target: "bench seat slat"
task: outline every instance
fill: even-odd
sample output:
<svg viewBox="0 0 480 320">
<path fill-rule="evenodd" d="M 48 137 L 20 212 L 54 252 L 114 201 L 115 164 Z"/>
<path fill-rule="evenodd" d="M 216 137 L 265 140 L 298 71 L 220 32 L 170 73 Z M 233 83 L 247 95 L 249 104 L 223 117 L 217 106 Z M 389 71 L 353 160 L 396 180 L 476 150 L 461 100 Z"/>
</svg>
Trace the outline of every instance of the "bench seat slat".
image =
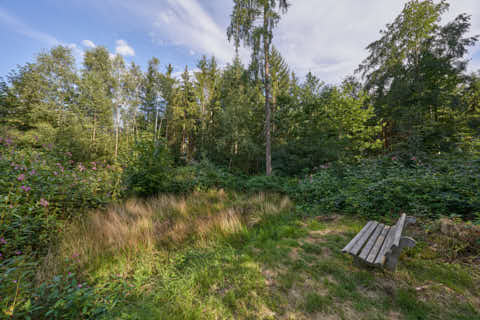
<svg viewBox="0 0 480 320">
<path fill-rule="evenodd" d="M 387 235 L 390 230 L 390 226 L 385 226 L 382 231 L 369 254 L 366 260 L 367 262 L 368 263 L 373 264 L 381 249 L 385 241 Z"/>
<path fill-rule="evenodd" d="M 374 221 L 369 221 L 354 238 L 342 249 L 342 252 L 350 252 L 350 251 L 355 244 L 361 237 L 369 228 Z"/>
<path fill-rule="evenodd" d="M 375 221 L 374 221 L 358 240 L 354 245 L 350 251 L 349 251 L 352 255 L 357 256 L 374 231 L 378 225 L 379 223 Z"/>
<path fill-rule="evenodd" d="M 385 264 L 385 255 L 390 248 L 393 238 L 395 231 L 395 226 L 391 226 L 385 238 L 385 240 L 374 262 L 375 265 L 379 265 L 381 266 Z"/>
<path fill-rule="evenodd" d="M 367 257 L 372 249 L 378 238 L 380 234 L 383 230 L 385 226 L 384 224 L 378 224 L 371 236 L 365 245 L 363 249 L 359 255 L 359 258 L 365 261 Z"/>
</svg>

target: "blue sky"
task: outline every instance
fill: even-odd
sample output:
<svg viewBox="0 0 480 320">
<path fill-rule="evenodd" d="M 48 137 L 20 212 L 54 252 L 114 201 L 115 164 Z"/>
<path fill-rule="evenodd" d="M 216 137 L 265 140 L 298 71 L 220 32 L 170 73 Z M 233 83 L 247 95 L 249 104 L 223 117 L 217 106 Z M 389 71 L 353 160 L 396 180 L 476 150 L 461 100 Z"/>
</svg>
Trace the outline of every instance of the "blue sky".
<svg viewBox="0 0 480 320">
<path fill-rule="evenodd" d="M 186 64 L 193 68 L 202 54 L 215 55 L 222 65 L 231 61 L 234 53 L 233 47 L 225 38 L 233 1 L 229 0 L 0 0 L 0 41 L 2 48 L 0 63 L 0 76 L 4 76 L 17 65 L 33 60 L 36 53 L 62 43 L 71 47 L 77 59 L 81 59 L 83 52 L 93 45 L 103 45 L 113 53 L 122 54 L 127 61 L 134 61 L 143 67 L 152 56 L 158 57 L 163 65 L 172 63 L 179 73 Z M 379 36 L 379 31 L 401 11 L 406 0 L 291 0 L 292 6 L 275 31 L 275 44 L 280 50 L 291 67 L 302 76 L 310 70 L 326 82 L 338 82 L 353 71 L 366 55 L 365 47 Z M 472 34 L 480 34 L 480 0 L 453 0 L 447 20 L 462 12 L 472 14 Z M 480 69 L 480 46 L 470 49 L 471 71 Z M 243 61 L 248 62 L 248 50 L 241 50 Z"/>
</svg>

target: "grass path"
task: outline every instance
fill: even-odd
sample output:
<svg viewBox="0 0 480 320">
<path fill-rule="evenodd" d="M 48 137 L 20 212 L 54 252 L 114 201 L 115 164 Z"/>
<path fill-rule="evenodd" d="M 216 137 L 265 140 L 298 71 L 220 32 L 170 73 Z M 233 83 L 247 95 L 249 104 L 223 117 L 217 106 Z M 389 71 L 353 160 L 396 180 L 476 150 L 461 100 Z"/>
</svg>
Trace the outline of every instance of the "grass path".
<svg viewBox="0 0 480 320">
<path fill-rule="evenodd" d="M 447 263 L 439 254 L 435 255 L 435 243 L 423 225 L 406 231 L 420 242 L 404 254 L 395 273 L 355 265 L 352 258 L 340 252 L 341 248 L 360 230 L 366 221 L 356 218 L 328 215 L 301 216 L 291 204 L 279 204 L 283 199 L 277 196 L 264 196 L 253 199 L 242 195 L 197 195 L 182 202 L 180 211 L 198 212 L 195 222 L 202 218 L 198 211 L 218 216 L 228 212 L 232 220 L 234 213 L 238 223 L 235 227 L 219 224 L 210 228 L 211 236 L 188 233 L 188 238 L 177 236 L 182 242 L 174 243 L 171 233 L 169 242 L 147 248 L 116 248 L 108 254 L 90 255 L 82 266 L 84 277 L 99 288 L 99 294 L 109 298 L 110 312 L 105 315 L 104 319 L 450 319 L 480 320 L 480 269 L 471 265 Z M 170 228 L 177 231 L 201 227 L 190 220 L 191 228 L 175 229 L 180 218 L 171 219 Z M 199 198 L 207 199 L 203 203 Z"/>
</svg>

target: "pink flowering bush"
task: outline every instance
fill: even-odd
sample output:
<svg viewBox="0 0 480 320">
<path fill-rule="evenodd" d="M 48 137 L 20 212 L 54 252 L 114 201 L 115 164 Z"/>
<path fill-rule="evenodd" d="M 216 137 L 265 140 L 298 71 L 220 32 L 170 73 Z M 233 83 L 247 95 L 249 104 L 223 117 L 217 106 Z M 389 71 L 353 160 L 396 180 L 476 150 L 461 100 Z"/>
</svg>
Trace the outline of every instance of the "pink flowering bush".
<svg viewBox="0 0 480 320">
<path fill-rule="evenodd" d="M 0 317 L 5 316 L 10 319 L 93 319 L 105 309 L 95 289 L 90 287 L 76 276 L 75 263 L 71 262 L 71 269 L 45 280 L 39 283 L 37 278 L 39 265 L 38 257 L 43 255 L 69 219 L 82 214 L 92 208 L 98 208 L 116 199 L 121 191 L 119 182 L 121 172 L 119 167 L 98 163 L 93 167 L 72 161 L 70 153 L 56 150 L 54 145 L 37 149 L 16 147 L 14 138 L 0 137 Z"/>
<path fill-rule="evenodd" d="M 0 204 L 0 238 L 4 239 L 7 243 L 0 247 L 0 260 L 15 255 L 16 250 L 31 254 L 38 255 L 48 248 L 50 242 L 62 229 L 63 223 L 70 218 L 81 214 L 91 208 L 98 208 L 116 199 L 121 192 L 120 183 L 121 169 L 115 166 L 106 167 L 106 163 L 91 163 L 87 165 L 72 161 L 69 152 L 56 150 L 54 146 L 45 146 L 39 149 L 27 148 L 20 148 L 15 145 L 15 139 L 11 137 L 3 137 L 0 141 Z"/>
</svg>

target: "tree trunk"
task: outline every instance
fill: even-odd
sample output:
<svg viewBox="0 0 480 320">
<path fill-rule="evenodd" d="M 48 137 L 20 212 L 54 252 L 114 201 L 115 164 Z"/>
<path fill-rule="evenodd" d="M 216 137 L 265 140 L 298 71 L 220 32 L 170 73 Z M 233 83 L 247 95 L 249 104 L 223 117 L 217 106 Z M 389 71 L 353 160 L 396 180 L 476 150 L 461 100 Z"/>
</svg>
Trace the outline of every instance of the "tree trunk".
<svg viewBox="0 0 480 320">
<path fill-rule="evenodd" d="M 157 140 L 160 135 L 160 138 L 162 134 L 163 122 L 164 119 L 162 117 L 160 120 L 158 132 L 157 138 Z"/>
<path fill-rule="evenodd" d="M 264 9 L 264 45 L 265 67 L 265 127 L 266 149 L 266 175 L 269 176 L 272 174 L 271 157 L 271 119 L 270 96 L 270 83 L 269 56 L 270 44 L 269 25 L 267 16 L 268 4 L 265 4 Z"/>
<path fill-rule="evenodd" d="M 157 139 L 157 135 L 158 119 L 158 109 L 156 106 L 157 111 L 156 109 L 155 121 L 154 136 L 154 141 L 158 140 Z"/>
<path fill-rule="evenodd" d="M 115 137 L 115 153 L 114 157 L 116 161 L 117 160 L 118 152 L 119 134 L 119 125 L 118 112 L 117 110 L 116 120 Z"/>
</svg>

